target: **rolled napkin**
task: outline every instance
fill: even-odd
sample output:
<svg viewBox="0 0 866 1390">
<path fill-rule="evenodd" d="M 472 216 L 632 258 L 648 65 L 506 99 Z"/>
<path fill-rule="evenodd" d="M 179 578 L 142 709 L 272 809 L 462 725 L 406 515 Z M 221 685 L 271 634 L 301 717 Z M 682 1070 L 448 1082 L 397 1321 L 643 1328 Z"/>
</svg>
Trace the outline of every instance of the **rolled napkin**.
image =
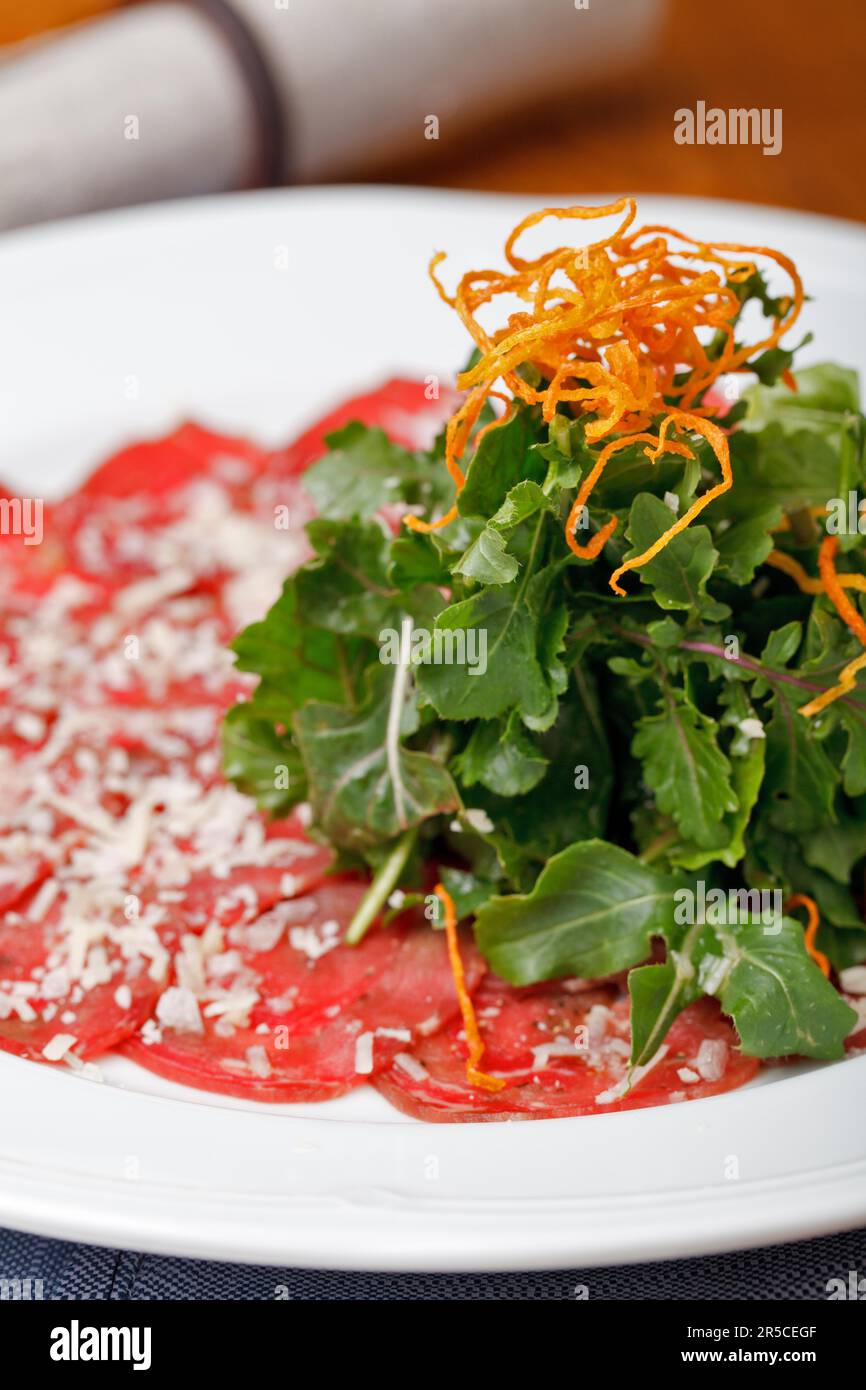
<svg viewBox="0 0 866 1390">
<path fill-rule="evenodd" d="M 346 178 L 478 122 L 608 82 L 645 59 L 665 0 L 367 0 L 202 0 L 197 4 L 150 4 L 126 9 L 43 41 L 10 49 L 0 65 L 0 228 L 140 201 L 277 182 Z"/>
</svg>

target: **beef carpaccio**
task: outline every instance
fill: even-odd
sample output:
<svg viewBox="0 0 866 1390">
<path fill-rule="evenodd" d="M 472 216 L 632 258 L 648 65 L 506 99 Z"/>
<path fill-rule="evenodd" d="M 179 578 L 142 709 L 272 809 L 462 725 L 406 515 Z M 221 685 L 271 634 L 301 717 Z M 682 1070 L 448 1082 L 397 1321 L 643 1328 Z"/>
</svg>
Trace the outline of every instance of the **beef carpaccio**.
<svg viewBox="0 0 866 1390">
<path fill-rule="evenodd" d="M 364 890 L 361 880 L 331 870 L 331 855 L 307 836 L 303 807 L 286 820 L 270 822 L 220 774 L 219 731 L 222 715 L 254 682 L 235 669 L 226 643 L 277 596 L 283 577 L 309 554 L 303 527 L 313 512 L 299 475 L 323 450 L 325 434 L 352 419 L 380 425 L 403 444 L 426 443 L 442 422 L 448 403 L 427 400 L 423 385 L 395 380 L 373 395 L 356 398 L 277 453 L 187 424 L 165 439 L 127 447 L 100 467 L 75 494 L 45 509 L 43 543 L 31 546 L 12 536 L 0 540 L 0 760 L 0 1050 L 88 1073 L 113 1048 L 164 1077 L 202 1089 L 265 1101 L 327 1100 L 371 1080 L 400 1111 L 429 1120 L 462 1121 L 572 1115 L 693 1098 L 738 1086 L 758 1067 L 739 1054 L 731 1027 L 708 1002 L 689 1008 L 672 1030 L 662 1058 L 624 1095 L 628 1042 L 627 1004 L 617 983 L 589 988 L 577 980 L 515 990 L 490 976 L 468 933 L 460 940 L 464 969 L 486 1044 L 485 1067 L 507 1084 L 495 1093 L 475 1091 L 465 1082 L 465 1042 L 443 934 L 409 911 L 352 947 L 341 936 Z"/>
</svg>

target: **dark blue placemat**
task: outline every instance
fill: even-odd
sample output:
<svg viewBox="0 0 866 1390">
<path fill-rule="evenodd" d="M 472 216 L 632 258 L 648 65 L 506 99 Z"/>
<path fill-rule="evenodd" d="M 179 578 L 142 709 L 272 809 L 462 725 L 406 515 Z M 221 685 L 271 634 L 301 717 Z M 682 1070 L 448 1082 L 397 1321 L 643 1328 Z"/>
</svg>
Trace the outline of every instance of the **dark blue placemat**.
<svg viewBox="0 0 866 1390">
<path fill-rule="evenodd" d="M 850 1270 L 866 1276 L 866 1230 L 717 1256 L 594 1269 L 489 1275 L 358 1273 L 223 1264 L 146 1255 L 49 1240 L 6 1230 L 0 1232 L 0 1297 L 21 1296 L 29 1279 L 31 1296 L 38 1291 L 38 1279 L 45 1299 L 144 1300 L 273 1300 L 277 1297 L 304 1300 L 569 1300 L 579 1296 L 630 1301 L 710 1299 L 799 1300 L 826 1299 L 829 1279 L 848 1279 Z"/>
</svg>

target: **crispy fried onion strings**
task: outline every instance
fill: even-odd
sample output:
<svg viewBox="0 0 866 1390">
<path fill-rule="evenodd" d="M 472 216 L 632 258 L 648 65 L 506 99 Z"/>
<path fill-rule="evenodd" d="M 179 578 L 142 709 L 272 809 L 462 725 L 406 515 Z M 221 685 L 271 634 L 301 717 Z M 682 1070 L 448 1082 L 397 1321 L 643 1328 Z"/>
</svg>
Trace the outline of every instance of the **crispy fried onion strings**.
<svg viewBox="0 0 866 1390">
<path fill-rule="evenodd" d="M 650 461 L 671 453 L 693 458 L 688 442 L 670 438 L 671 432 L 703 436 L 715 456 L 722 476 L 649 549 L 625 562 L 610 577 L 611 588 L 623 595 L 619 577 L 644 565 L 698 516 L 705 506 L 730 488 L 733 482 L 726 433 L 709 418 L 713 408 L 702 403 L 705 391 L 722 375 L 746 370 L 754 354 L 774 348 L 799 316 L 803 301 L 803 285 L 791 259 L 768 247 L 699 241 L 662 224 L 633 229 L 637 204 L 628 196 L 606 206 L 546 208 L 529 215 L 509 234 L 504 250 L 509 269 L 468 271 L 451 295 L 437 274 L 445 253 L 434 255 L 429 272 L 442 300 L 455 310 L 479 350 L 478 361 L 458 377 L 458 386 L 468 394 L 447 425 L 445 462 L 458 495 L 466 481 L 462 461 L 485 404 L 492 397 L 540 405 L 547 423 L 562 406 L 584 420 L 587 444 L 608 440 L 582 484 L 566 527 L 567 544 L 579 558 L 595 559 L 617 526 L 615 518 L 604 524 L 584 546 L 575 540 L 574 528 L 610 458 L 622 447 L 643 443 Z M 793 288 L 768 334 L 756 342 L 736 345 L 733 328 L 741 306 L 736 288 L 756 272 L 756 257 L 768 258 L 786 272 Z M 581 248 L 561 247 L 530 260 L 518 254 L 516 247 L 524 233 L 546 219 L 590 222 L 606 216 L 622 216 L 616 231 Z M 502 327 L 488 333 L 479 320 L 479 311 L 503 294 L 519 302 Z M 456 504 L 432 523 L 407 515 L 406 526 L 423 533 L 445 526 L 457 516 Z M 664 415 L 656 435 L 647 428 L 658 414 Z M 502 424 L 506 415 L 484 427 L 484 431 Z M 699 335 L 708 329 L 713 349 Z M 510 396 L 495 388 L 500 381 Z"/>
</svg>

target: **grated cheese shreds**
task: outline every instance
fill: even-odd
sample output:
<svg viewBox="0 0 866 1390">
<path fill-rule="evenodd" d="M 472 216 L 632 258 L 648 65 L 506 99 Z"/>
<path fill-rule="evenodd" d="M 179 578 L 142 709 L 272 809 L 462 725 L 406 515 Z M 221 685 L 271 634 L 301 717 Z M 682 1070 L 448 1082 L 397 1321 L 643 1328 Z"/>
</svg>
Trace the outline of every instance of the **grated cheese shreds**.
<svg viewBox="0 0 866 1390">
<path fill-rule="evenodd" d="M 635 1086 L 660 1062 L 667 1056 L 669 1049 L 668 1045 L 664 1042 L 646 1063 L 635 1067 L 626 1073 L 621 1080 L 606 1090 L 597 1094 L 595 1100 L 598 1105 L 606 1105 L 611 1104 L 623 1098 L 629 1089 Z"/>
<path fill-rule="evenodd" d="M 372 1075 L 374 1063 L 374 1032 L 366 1031 L 358 1035 L 355 1042 L 355 1058 L 354 1069 L 357 1075 Z"/>
<path fill-rule="evenodd" d="M 42 1050 L 42 1054 L 46 1061 L 53 1062 L 62 1060 L 78 1040 L 73 1034 L 59 1033 L 54 1035 Z"/>
<path fill-rule="evenodd" d="M 429 1078 L 429 1071 L 411 1053 L 401 1052 L 395 1055 L 393 1064 L 401 1069 L 416 1082 L 422 1082 Z"/>
<path fill-rule="evenodd" d="M 0 965 L 0 1018 L 37 1025 L 39 1038 L 54 1019 L 77 1034 L 76 1052 L 87 1056 L 93 1030 L 103 1018 L 108 1037 L 141 1024 L 170 979 L 178 920 L 207 935 L 208 917 L 250 925 L 260 913 L 254 885 L 231 881 L 198 912 L 188 905 L 196 884 L 265 869 L 290 892 L 309 877 L 293 874 L 301 860 L 321 851 L 304 840 L 271 837 L 252 799 L 221 783 L 217 741 L 222 713 L 254 680 L 235 669 L 228 643 L 235 629 L 276 598 L 286 574 L 309 553 L 302 527 L 313 511 L 298 481 L 270 479 L 251 488 L 238 508 L 227 483 L 201 479 L 154 505 L 153 495 L 99 496 L 59 535 L 80 575 L 56 573 L 39 595 L 39 623 L 32 619 L 33 595 L 17 588 L 18 570 L 2 567 L 4 648 L 0 656 L 0 888 L 7 870 L 13 887 L 25 871 L 37 877 L 20 922 L 45 945 L 45 959 L 28 980 L 7 980 Z M 219 986 L 189 949 L 180 949 L 177 984 L 184 1010 L 172 1011 L 178 997 L 168 992 L 159 1017 L 143 1025 L 148 1042 L 158 1040 L 162 1026 L 194 1026 L 204 1006 L 213 1006 L 229 1024 L 251 1000 Z M 274 502 L 290 503 L 291 530 L 274 527 Z M 45 1035 L 52 1054 L 64 1034 Z"/>
<path fill-rule="evenodd" d="M 728 1044 L 722 1039 L 704 1038 L 701 1042 L 697 1055 L 694 1062 L 694 1066 L 700 1077 L 707 1081 L 714 1082 L 720 1080 L 726 1071 L 729 1052 Z"/>
</svg>

